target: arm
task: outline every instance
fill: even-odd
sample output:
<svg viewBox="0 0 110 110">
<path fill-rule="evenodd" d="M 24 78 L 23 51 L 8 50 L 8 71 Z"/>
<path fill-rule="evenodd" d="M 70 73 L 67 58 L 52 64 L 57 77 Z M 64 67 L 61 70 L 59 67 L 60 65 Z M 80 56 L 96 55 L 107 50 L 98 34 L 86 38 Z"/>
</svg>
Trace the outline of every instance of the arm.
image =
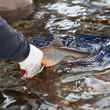
<svg viewBox="0 0 110 110">
<path fill-rule="evenodd" d="M 26 72 L 22 74 L 24 75 L 22 76 L 27 77 L 33 77 L 39 70 L 41 66 L 41 61 L 43 57 L 43 55 L 42 51 L 37 48 L 31 44 L 29 44 L 29 42 L 24 38 L 23 34 L 22 34 L 18 32 L 8 25 L 8 24 L 4 19 L 0 17 L 0 59 L 6 60 L 10 60 L 18 62 L 20 65 L 21 70 L 23 70 Z"/>
<path fill-rule="evenodd" d="M 0 59 L 9 60 L 17 61 L 21 61 L 23 60 L 28 56 L 30 48 L 29 45 L 28 41 L 26 40 L 22 34 L 17 32 L 11 27 L 10 27 L 4 19 L 0 17 Z"/>
</svg>

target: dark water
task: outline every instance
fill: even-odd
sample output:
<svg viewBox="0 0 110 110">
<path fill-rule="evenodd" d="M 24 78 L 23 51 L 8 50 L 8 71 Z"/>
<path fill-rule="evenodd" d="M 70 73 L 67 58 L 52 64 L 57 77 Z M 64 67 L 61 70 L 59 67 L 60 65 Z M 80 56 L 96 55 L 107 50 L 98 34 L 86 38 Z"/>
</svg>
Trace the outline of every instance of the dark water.
<svg viewBox="0 0 110 110">
<path fill-rule="evenodd" d="M 91 69 L 87 66 L 85 72 L 85 67 L 77 67 L 77 65 L 72 65 L 71 61 L 75 61 L 76 57 L 66 57 L 65 59 L 55 66 L 49 68 L 45 68 L 43 72 L 36 77 L 32 79 L 26 80 L 22 79 L 20 75 L 18 70 L 13 63 L 7 64 L 1 63 L 0 68 L 0 110 L 110 110 L 110 78 L 109 69 L 102 71 L 88 71 Z M 36 0 L 35 13 L 33 19 L 34 20 L 33 27 L 33 33 L 42 35 L 46 35 L 49 33 L 53 34 L 55 38 L 68 35 L 71 36 L 77 34 L 86 34 L 105 36 L 110 36 L 110 0 L 44 0 Z M 75 67 L 77 72 L 72 72 L 75 71 Z"/>
</svg>

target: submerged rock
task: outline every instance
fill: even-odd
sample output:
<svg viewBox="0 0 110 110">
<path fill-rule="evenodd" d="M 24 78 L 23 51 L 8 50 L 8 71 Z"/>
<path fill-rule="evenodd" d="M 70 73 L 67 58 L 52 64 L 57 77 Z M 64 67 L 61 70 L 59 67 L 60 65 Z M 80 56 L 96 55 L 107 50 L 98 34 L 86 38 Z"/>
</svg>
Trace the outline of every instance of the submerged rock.
<svg viewBox="0 0 110 110">
<path fill-rule="evenodd" d="M 81 110 L 95 110 L 97 109 L 93 108 L 91 104 L 85 104 L 79 108 L 81 108 Z"/>
<path fill-rule="evenodd" d="M 109 104 L 110 97 L 109 99 L 110 87 L 110 82 L 105 81 L 95 78 L 95 76 L 89 77 L 82 77 L 80 76 L 78 80 L 76 77 L 76 75 L 73 75 L 74 79 L 73 81 L 69 82 L 62 82 L 63 77 L 62 76 L 59 82 L 58 91 L 58 96 L 61 97 L 69 103 L 73 103 L 73 108 L 74 107 L 77 107 L 74 104 L 76 104 L 78 109 L 78 107 L 82 109 L 80 110 L 102 110 L 103 108 L 110 107 L 110 102 Z M 103 99 L 103 95 L 107 96 Z M 66 75 L 67 78 L 70 75 Z M 102 102 L 102 106 L 101 104 Z"/>
<path fill-rule="evenodd" d="M 64 36 L 60 36 L 59 38 L 55 38 L 54 36 L 50 34 L 49 36 L 45 37 L 41 36 L 33 37 L 30 42 L 36 46 L 37 47 L 46 47 L 51 45 L 54 44 L 54 46 L 58 46 L 58 42 L 59 43 L 59 47 L 64 48 L 70 49 L 74 51 L 75 49 L 75 51 L 87 53 L 92 54 L 96 54 L 98 51 L 99 53 L 99 51 L 103 45 L 101 44 L 103 44 L 108 40 L 110 39 L 106 37 L 105 37 L 90 35 L 83 35 L 69 36 L 70 35 Z"/>
<path fill-rule="evenodd" d="M 45 104 L 41 104 L 39 109 L 37 110 L 58 110 L 58 107 L 55 105 L 51 105 L 53 106 Z"/>
<path fill-rule="evenodd" d="M 74 6 L 68 6 L 67 4 L 62 2 L 59 2 L 52 5 L 49 5 L 48 8 L 48 10 L 57 11 L 57 13 L 62 14 L 68 16 L 74 17 L 84 15 L 88 14 L 86 12 L 86 8 L 82 6 L 76 6 L 78 5 Z"/>
<path fill-rule="evenodd" d="M 87 87 L 91 88 L 91 93 L 92 91 L 98 94 L 102 94 L 109 93 L 110 91 L 110 82 L 105 82 L 105 81 L 94 78 L 85 78 L 85 83 Z"/>
<path fill-rule="evenodd" d="M 0 105 L 5 99 L 5 98 L 1 92 L 0 93 Z"/>
<path fill-rule="evenodd" d="M 110 40 L 108 39 L 106 39 L 106 41 L 101 47 L 99 51 L 100 52 L 95 53 L 97 54 L 93 56 L 89 56 L 85 58 L 82 58 L 70 60 L 65 62 L 63 61 L 56 66 L 56 70 L 55 70 L 56 72 L 60 71 L 60 73 L 71 74 L 75 74 L 73 75 L 80 73 L 86 73 L 84 72 L 88 73 L 92 72 L 90 73 L 95 74 L 97 73 L 105 70 L 110 68 Z"/>
<path fill-rule="evenodd" d="M 106 108 L 110 109 L 110 95 L 109 97 L 105 97 L 99 100 L 95 103 L 96 108 L 101 109 L 101 110 L 105 108 Z"/>
<path fill-rule="evenodd" d="M 10 90 L 6 89 L 8 90 L 4 90 L 1 92 L 3 95 L 4 99 L 1 104 L 0 109 L 4 110 L 58 110 L 57 107 L 58 109 L 58 105 L 54 104 L 53 104 L 49 102 L 44 99 L 44 100 L 40 97 L 41 96 L 33 93 L 23 92 L 22 92 L 14 90 Z"/>
<path fill-rule="evenodd" d="M 60 38 L 63 43 L 64 46 L 68 48 L 72 49 L 72 48 L 77 50 L 78 51 L 88 53 L 93 53 L 91 54 L 97 53 L 100 49 L 102 45 L 102 43 L 104 43 L 107 39 L 108 38 L 98 36 L 90 35 L 78 35 L 74 36 L 65 36 Z"/>
<path fill-rule="evenodd" d="M 56 16 L 51 16 L 51 18 L 48 21 L 45 28 L 48 29 L 51 33 L 55 33 L 56 32 L 57 33 L 58 32 L 58 33 L 61 34 L 61 33 L 59 33 L 59 31 L 67 31 L 72 33 L 76 32 L 76 28 L 80 27 L 80 23 L 77 21 L 68 20 L 68 19 L 62 19 L 61 17 L 60 19 L 57 19 Z M 74 31 L 73 30 L 74 30 Z M 63 33 L 62 34 L 63 34 Z"/>
<path fill-rule="evenodd" d="M 31 43 L 35 45 L 35 46 L 39 48 L 42 47 L 46 47 L 50 45 L 53 41 L 54 39 L 52 35 L 50 35 L 46 37 L 42 36 L 33 37 L 30 41 Z"/>
<path fill-rule="evenodd" d="M 80 100 L 80 96 L 73 94 L 75 93 L 70 93 L 69 95 L 65 97 L 65 101 L 66 100 L 70 102 L 75 102 L 79 100 Z"/>
</svg>

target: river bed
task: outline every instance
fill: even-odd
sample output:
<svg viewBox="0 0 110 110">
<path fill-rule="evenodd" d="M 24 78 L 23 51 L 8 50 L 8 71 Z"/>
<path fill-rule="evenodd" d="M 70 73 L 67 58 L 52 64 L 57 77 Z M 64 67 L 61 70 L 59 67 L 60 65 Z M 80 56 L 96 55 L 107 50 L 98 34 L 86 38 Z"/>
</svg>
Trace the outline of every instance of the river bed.
<svg viewBox="0 0 110 110">
<path fill-rule="evenodd" d="M 31 79 L 23 79 L 20 74 L 19 70 L 15 63 L 11 62 L 1 62 L 0 65 L 0 110 L 110 110 L 110 70 L 109 68 L 99 71 L 94 71 L 95 66 L 91 68 L 89 67 L 84 67 L 80 65 L 73 64 L 73 61 L 80 59 L 85 59 L 93 57 L 91 54 L 85 55 L 82 53 L 78 54 L 73 53 L 73 57 L 70 52 L 60 51 L 56 51 L 55 57 L 52 53 L 54 61 L 58 60 L 57 64 L 51 67 L 46 68 L 37 76 Z M 12 24 L 14 27 L 21 31 L 29 38 L 35 36 L 46 36 L 51 33 L 56 39 L 63 36 L 71 36 L 83 34 L 84 35 L 96 35 L 102 37 L 110 37 L 110 0 L 55 0 L 51 1 L 47 0 L 37 0 L 35 7 L 35 12 L 32 18 L 28 20 L 26 20 Z M 61 56 L 64 55 L 62 60 Z"/>
</svg>

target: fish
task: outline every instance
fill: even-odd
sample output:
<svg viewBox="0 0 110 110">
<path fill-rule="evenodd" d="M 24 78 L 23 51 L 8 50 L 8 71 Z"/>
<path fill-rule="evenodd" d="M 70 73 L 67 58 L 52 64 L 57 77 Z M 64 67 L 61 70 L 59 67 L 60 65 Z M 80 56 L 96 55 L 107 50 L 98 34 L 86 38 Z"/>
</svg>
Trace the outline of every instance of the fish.
<svg viewBox="0 0 110 110">
<path fill-rule="evenodd" d="M 57 64 L 65 58 L 65 57 L 70 56 L 74 57 L 74 59 L 71 63 L 72 63 L 73 67 L 75 66 L 75 68 L 70 70 L 77 72 L 82 71 L 82 66 L 84 69 L 84 71 L 101 71 L 110 67 L 109 63 L 110 61 L 110 57 L 109 59 L 110 53 L 110 38 L 106 37 L 97 36 L 93 35 L 86 35 L 68 36 L 62 36 L 56 39 L 51 35 L 47 36 L 49 37 L 43 37 L 39 36 L 32 39 L 31 38 L 31 43 L 37 47 L 38 47 L 43 51 L 44 55 L 44 60 L 43 58 L 44 63 L 48 66 L 52 66 Z M 93 59 L 91 56 L 89 55 L 93 55 Z M 84 60 L 82 60 L 78 58 L 82 58 Z M 77 60 L 75 60 L 75 59 L 79 59 Z M 89 56 L 91 57 L 88 57 Z"/>
<path fill-rule="evenodd" d="M 47 64 L 48 62 L 47 67 L 53 66 L 59 63 L 60 63 L 60 60 L 61 62 L 64 58 L 69 56 L 74 58 L 74 59 L 86 57 L 89 55 L 87 53 L 83 53 L 71 50 L 65 49 L 67 48 L 62 48 L 52 46 L 48 47 L 41 48 L 42 52 L 43 50 L 44 56 L 43 60 L 46 61 Z"/>
</svg>

